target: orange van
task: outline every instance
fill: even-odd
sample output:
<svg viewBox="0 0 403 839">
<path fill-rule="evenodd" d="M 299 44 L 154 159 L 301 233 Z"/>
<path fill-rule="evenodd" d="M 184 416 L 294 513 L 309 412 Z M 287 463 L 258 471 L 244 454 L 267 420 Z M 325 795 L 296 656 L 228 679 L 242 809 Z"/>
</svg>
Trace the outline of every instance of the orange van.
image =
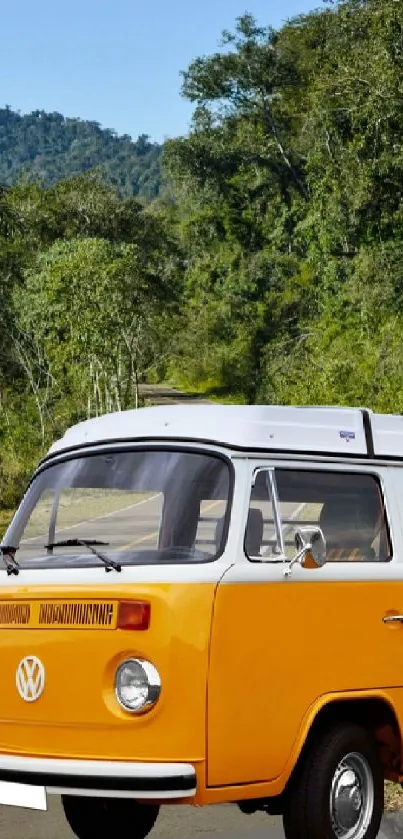
<svg viewBox="0 0 403 839">
<path fill-rule="evenodd" d="M 403 782 L 403 515 L 403 418 L 354 409 L 261 406 L 187 405 L 141 409 L 102 416 L 71 427 L 38 466 L 2 543 L 0 579 L 0 644 L 2 668 L 0 734 L 0 803 L 46 809 L 49 794 L 61 794 L 66 817 L 78 839 L 112 839 L 122 818 L 130 821 L 131 839 L 142 839 L 152 830 L 161 805 L 236 802 L 243 812 L 282 814 L 286 839 L 376 839 L 383 811 L 384 779 Z"/>
</svg>

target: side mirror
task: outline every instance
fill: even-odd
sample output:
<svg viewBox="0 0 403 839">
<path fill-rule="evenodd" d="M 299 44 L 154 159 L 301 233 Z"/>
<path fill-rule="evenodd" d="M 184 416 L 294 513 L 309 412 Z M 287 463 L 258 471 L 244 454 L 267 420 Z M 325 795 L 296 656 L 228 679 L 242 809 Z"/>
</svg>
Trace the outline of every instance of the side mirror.
<svg viewBox="0 0 403 839">
<path fill-rule="evenodd" d="M 302 527 L 296 530 L 295 537 L 295 544 L 297 552 L 296 556 L 292 559 L 284 573 L 285 577 L 290 575 L 294 564 L 299 563 L 303 568 L 310 569 L 314 569 L 321 568 L 326 562 L 326 540 L 320 527 Z"/>
</svg>

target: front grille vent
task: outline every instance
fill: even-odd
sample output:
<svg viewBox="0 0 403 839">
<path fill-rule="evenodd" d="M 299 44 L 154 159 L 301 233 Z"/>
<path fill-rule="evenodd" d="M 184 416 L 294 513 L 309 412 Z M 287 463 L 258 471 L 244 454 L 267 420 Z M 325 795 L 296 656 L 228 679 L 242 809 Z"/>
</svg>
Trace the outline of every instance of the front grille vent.
<svg viewBox="0 0 403 839">
<path fill-rule="evenodd" d="M 6 602 L 2 601 L 0 605 L 0 628 L 93 628 L 114 629 L 116 625 L 117 603 L 110 601 L 58 601 Z"/>
</svg>

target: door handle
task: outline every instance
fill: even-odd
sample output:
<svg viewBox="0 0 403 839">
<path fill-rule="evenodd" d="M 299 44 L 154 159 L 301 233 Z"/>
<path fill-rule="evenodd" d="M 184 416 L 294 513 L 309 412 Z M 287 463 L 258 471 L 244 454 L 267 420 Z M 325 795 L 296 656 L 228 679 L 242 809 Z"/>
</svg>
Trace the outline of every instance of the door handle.
<svg viewBox="0 0 403 839">
<path fill-rule="evenodd" d="M 399 622 L 403 623 L 403 615 L 387 615 L 382 618 L 382 619 L 384 623 L 388 623 Z"/>
</svg>

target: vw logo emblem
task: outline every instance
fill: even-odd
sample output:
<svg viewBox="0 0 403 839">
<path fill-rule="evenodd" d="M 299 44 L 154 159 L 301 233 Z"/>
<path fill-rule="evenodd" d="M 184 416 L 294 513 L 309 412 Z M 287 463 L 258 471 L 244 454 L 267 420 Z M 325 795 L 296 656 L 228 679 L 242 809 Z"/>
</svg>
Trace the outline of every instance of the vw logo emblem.
<svg viewBox="0 0 403 839">
<path fill-rule="evenodd" d="M 17 689 L 22 699 L 27 702 L 33 702 L 40 698 L 44 690 L 45 684 L 45 669 L 40 659 L 35 656 L 26 656 L 19 664 L 16 673 L 16 683 Z"/>
</svg>

